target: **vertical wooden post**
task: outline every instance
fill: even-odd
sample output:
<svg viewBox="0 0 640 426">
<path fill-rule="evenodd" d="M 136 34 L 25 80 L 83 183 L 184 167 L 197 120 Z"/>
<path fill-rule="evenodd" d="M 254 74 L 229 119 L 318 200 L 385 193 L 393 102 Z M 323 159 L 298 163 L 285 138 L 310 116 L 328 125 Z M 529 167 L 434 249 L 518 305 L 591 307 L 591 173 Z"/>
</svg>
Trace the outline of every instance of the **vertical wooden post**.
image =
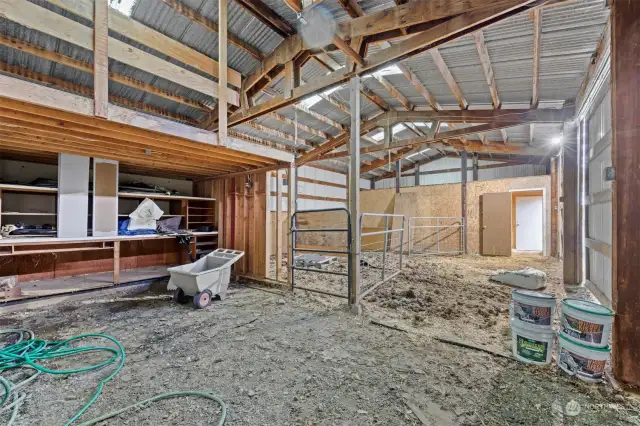
<svg viewBox="0 0 640 426">
<path fill-rule="evenodd" d="M 467 217 L 467 152 L 462 150 L 461 157 L 461 214 L 464 226 L 463 227 L 462 240 L 463 254 L 467 254 L 467 232 L 468 228 Z"/>
<path fill-rule="evenodd" d="M 228 30 L 227 9 L 227 0 L 218 0 L 219 15 L 218 28 L 219 26 L 218 37 L 218 48 L 219 52 L 218 57 L 219 78 L 218 109 L 218 145 L 225 146 L 228 133 L 227 124 L 227 112 L 228 108 L 227 101 L 227 37 Z"/>
<path fill-rule="evenodd" d="M 402 175 L 401 166 L 401 159 L 396 160 L 395 169 L 395 183 L 396 193 L 400 193 L 401 183 L 401 173 Z"/>
<path fill-rule="evenodd" d="M 108 118 L 108 26 L 108 0 L 95 0 L 94 5 L 94 115 L 103 118 Z"/>
<path fill-rule="evenodd" d="M 357 311 L 358 310 L 360 289 L 360 218 L 360 190 L 359 186 L 360 172 L 360 76 L 353 76 L 350 81 L 350 94 L 351 120 L 349 146 L 348 146 L 350 158 L 349 177 L 349 194 L 348 201 L 350 214 L 351 230 L 351 252 L 349 256 L 351 271 L 349 279 L 349 305 Z"/>
<path fill-rule="evenodd" d="M 420 186 L 420 171 L 421 165 L 420 163 L 416 163 L 414 173 L 414 185 L 416 186 Z"/>
<path fill-rule="evenodd" d="M 293 90 L 300 85 L 300 69 L 294 61 L 290 61 L 285 64 L 284 87 L 284 97 L 289 98 L 293 96 Z"/>
<path fill-rule="evenodd" d="M 580 228 L 578 219 L 579 210 L 578 158 L 577 156 L 579 147 L 578 140 L 578 126 L 576 121 L 572 120 L 567 120 L 563 127 L 563 150 L 562 154 L 563 162 L 563 224 L 563 248 L 564 252 L 563 257 L 563 271 L 564 283 L 568 285 L 576 285 L 580 283 L 580 254 L 581 250 L 578 243 Z"/>
<path fill-rule="evenodd" d="M 550 251 L 550 256 L 554 257 L 558 257 L 558 204 L 559 200 L 558 191 L 558 157 L 552 157 L 550 160 L 550 168 L 551 190 L 551 228 Z"/>
<path fill-rule="evenodd" d="M 288 253 L 287 251 L 288 260 L 287 264 L 288 268 L 287 282 L 290 289 L 293 290 L 293 270 L 291 269 L 294 264 L 294 254 L 292 248 L 292 238 L 291 233 L 292 217 L 296 210 L 296 185 L 297 187 L 296 176 L 297 171 L 294 163 L 291 164 L 288 170 L 287 181 L 287 198 L 288 202 L 287 207 L 287 215 L 288 219 L 287 223 L 288 231 L 287 233 L 288 237 Z"/>
<path fill-rule="evenodd" d="M 276 256 L 275 264 L 276 280 L 278 281 L 282 280 L 281 274 L 282 256 L 282 189 L 283 191 L 282 182 L 282 178 L 279 170 L 276 170 L 276 203 L 275 232 Z"/>
<path fill-rule="evenodd" d="M 616 313 L 613 338 L 613 372 L 618 380 L 636 386 L 640 386 L 640 231 L 637 221 L 640 216 L 640 187 L 638 183 L 640 179 L 640 145 L 640 98 L 637 91 L 640 86 L 640 68 L 638 62 L 640 55 L 640 3 L 636 0 L 616 0 L 613 4 L 611 13 L 612 33 L 611 39 L 612 47 L 612 158 L 615 175 L 612 204 L 613 218 L 612 260 L 613 280 L 612 307 Z"/>
<path fill-rule="evenodd" d="M 113 254 L 113 284 L 120 284 L 120 241 L 114 241 Z"/>
<path fill-rule="evenodd" d="M 479 179 L 479 164 L 478 157 L 474 155 L 472 161 L 472 177 L 474 182 L 478 181 Z"/>
</svg>

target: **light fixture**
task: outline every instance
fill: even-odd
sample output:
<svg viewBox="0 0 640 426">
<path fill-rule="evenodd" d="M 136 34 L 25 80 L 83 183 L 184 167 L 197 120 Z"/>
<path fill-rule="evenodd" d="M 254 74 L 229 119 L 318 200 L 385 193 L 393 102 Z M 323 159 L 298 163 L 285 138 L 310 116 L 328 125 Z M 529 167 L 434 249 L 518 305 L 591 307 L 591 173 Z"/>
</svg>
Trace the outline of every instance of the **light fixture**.
<svg viewBox="0 0 640 426">
<path fill-rule="evenodd" d="M 561 144 L 563 140 L 563 136 L 561 135 L 557 135 L 559 136 L 553 136 L 551 140 L 552 144 L 556 145 L 560 145 Z"/>
</svg>

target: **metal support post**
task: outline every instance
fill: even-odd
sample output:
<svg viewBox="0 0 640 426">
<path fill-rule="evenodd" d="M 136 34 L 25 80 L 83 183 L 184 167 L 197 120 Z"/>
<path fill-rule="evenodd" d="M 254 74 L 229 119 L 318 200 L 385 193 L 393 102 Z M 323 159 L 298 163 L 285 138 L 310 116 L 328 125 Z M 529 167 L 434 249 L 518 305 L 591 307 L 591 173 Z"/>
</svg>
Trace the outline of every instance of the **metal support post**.
<svg viewBox="0 0 640 426">
<path fill-rule="evenodd" d="M 351 265 L 351 269 L 348 301 L 350 306 L 358 311 L 360 288 L 360 276 L 361 268 L 360 264 L 361 250 L 360 225 L 359 227 L 360 213 L 360 190 L 359 186 L 360 176 L 360 88 L 361 84 L 359 76 L 355 76 L 350 79 L 350 94 L 351 120 L 349 146 L 350 161 L 349 174 L 349 192 L 348 197 L 351 226 L 351 252 L 349 255 L 349 261 Z"/>
<path fill-rule="evenodd" d="M 463 222 L 466 224 L 467 214 L 467 152 L 463 151 L 461 154 L 461 206 Z M 467 254 L 467 229 L 466 225 L 463 229 L 462 238 L 463 254 Z"/>
<path fill-rule="evenodd" d="M 386 279 L 385 278 L 386 258 L 388 243 L 388 233 L 389 217 L 385 215 L 385 227 L 384 242 L 383 251 L 382 272 L 382 280 Z"/>
<path fill-rule="evenodd" d="M 296 172 L 297 170 L 293 162 L 288 169 L 287 180 L 287 189 L 288 194 L 287 209 L 288 223 L 291 224 L 291 220 L 296 211 L 296 199 L 297 193 Z M 289 229 L 289 246 L 287 252 L 287 256 L 288 260 L 287 265 L 288 269 L 287 280 L 288 286 L 293 292 L 294 269 L 291 268 L 294 266 L 294 252 L 293 247 L 296 245 L 294 240 L 295 236 Z"/>
</svg>

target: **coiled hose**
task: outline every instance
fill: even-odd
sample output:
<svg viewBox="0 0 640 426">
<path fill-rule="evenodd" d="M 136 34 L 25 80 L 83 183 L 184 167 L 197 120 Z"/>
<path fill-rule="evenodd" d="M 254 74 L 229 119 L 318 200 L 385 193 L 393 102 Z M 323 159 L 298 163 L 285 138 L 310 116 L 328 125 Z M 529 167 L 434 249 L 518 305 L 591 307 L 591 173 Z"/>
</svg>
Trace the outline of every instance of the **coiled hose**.
<svg viewBox="0 0 640 426">
<path fill-rule="evenodd" d="M 20 405 L 27 395 L 23 392 L 17 392 L 22 388 L 43 373 L 58 375 L 80 374 L 100 369 L 112 364 L 116 364 L 115 368 L 112 373 L 100 381 L 95 393 L 79 411 L 64 424 L 69 426 L 78 420 L 96 401 L 99 397 L 105 384 L 115 377 L 124 365 L 126 357 L 125 349 L 116 339 L 109 335 L 98 333 L 82 334 L 62 341 L 48 341 L 41 339 L 36 339 L 32 331 L 24 329 L 0 329 L 0 336 L 10 335 L 14 334 L 18 336 L 17 342 L 0 348 L 0 387 L 4 390 L 0 404 L 0 413 L 12 409 L 12 413 L 7 426 L 11 426 L 16 419 Z M 221 407 L 221 413 L 217 426 L 224 425 L 226 418 L 226 404 L 218 397 L 210 393 L 194 391 L 180 391 L 160 394 L 79 424 L 78 426 L 84 426 L 93 425 L 135 408 L 164 399 L 186 396 L 194 396 L 216 401 Z M 99 363 L 75 369 L 65 370 L 54 370 L 44 367 L 40 362 L 78 355 L 91 352 L 105 352 L 111 355 L 108 359 Z M 22 368 L 28 368 L 36 371 L 32 375 L 16 384 L 1 374 L 6 372 L 10 373 Z M 75 342 L 92 338 L 104 339 L 112 342 L 116 346 L 70 346 Z"/>
</svg>

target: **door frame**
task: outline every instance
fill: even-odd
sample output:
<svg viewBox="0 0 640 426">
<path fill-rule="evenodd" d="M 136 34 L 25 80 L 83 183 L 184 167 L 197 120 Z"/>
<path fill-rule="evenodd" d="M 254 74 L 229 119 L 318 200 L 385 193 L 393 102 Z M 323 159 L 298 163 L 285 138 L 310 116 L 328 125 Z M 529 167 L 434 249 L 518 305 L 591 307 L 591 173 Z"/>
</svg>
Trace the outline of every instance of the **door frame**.
<svg viewBox="0 0 640 426">
<path fill-rule="evenodd" d="M 515 200 L 518 196 L 517 193 L 536 192 L 542 192 L 542 220 L 543 248 L 542 252 L 543 256 L 549 256 L 547 242 L 548 238 L 547 233 L 547 190 L 543 187 L 539 188 L 513 189 L 508 190 L 512 195 L 512 227 L 515 227 L 516 212 L 515 205 Z M 512 250 L 515 251 L 516 237 L 516 233 L 514 229 L 512 232 Z"/>
</svg>

